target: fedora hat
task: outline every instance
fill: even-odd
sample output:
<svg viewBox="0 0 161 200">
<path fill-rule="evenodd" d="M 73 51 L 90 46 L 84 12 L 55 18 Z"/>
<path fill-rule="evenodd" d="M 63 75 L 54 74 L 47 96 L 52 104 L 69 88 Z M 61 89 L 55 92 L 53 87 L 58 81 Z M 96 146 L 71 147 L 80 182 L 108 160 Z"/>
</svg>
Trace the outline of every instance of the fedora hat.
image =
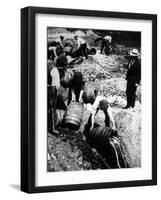
<svg viewBox="0 0 161 200">
<path fill-rule="evenodd" d="M 130 51 L 130 55 L 133 56 L 139 56 L 139 51 L 136 49 L 132 49 L 134 50 Z"/>
</svg>

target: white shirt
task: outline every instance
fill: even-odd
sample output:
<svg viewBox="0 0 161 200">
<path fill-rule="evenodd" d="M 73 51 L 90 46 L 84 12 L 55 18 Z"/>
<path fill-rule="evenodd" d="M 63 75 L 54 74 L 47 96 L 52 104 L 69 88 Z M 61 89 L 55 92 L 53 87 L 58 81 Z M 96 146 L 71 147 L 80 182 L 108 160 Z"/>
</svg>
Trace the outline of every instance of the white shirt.
<svg viewBox="0 0 161 200">
<path fill-rule="evenodd" d="M 54 63 L 56 63 L 56 60 L 58 56 L 57 57 L 56 48 L 57 47 L 53 46 L 48 48 L 50 49 L 48 50 L 52 50 L 53 51 L 55 56 L 54 59 Z"/>
<path fill-rule="evenodd" d="M 77 41 L 78 48 L 83 44 L 87 43 L 86 42 L 84 39 L 80 38 L 78 38 Z"/>
<path fill-rule="evenodd" d="M 52 86 L 56 86 L 57 90 L 60 86 L 60 77 L 58 69 L 55 67 L 51 70 L 50 74 L 52 78 L 52 83 L 51 84 Z"/>
<path fill-rule="evenodd" d="M 112 37 L 107 35 L 107 36 L 104 37 L 104 39 L 109 41 L 111 44 L 112 38 Z"/>
<path fill-rule="evenodd" d="M 95 100 L 95 101 L 92 106 L 95 111 L 99 105 L 100 101 L 104 100 L 104 99 L 108 101 L 109 103 L 113 103 L 114 102 L 116 97 L 109 97 L 109 98 L 102 96 L 97 96 Z"/>
<path fill-rule="evenodd" d="M 106 99 L 109 103 L 114 100 L 110 99 L 112 98 L 107 98 L 103 96 L 97 96 L 95 101 L 93 105 L 92 106 L 92 113 L 93 123 L 94 121 L 94 117 L 96 113 L 96 112 L 101 100 Z M 108 114 L 110 119 L 110 121 L 112 125 L 112 129 L 116 130 L 116 129 L 113 116 L 112 114 L 112 110 L 110 104 L 107 109 Z"/>
</svg>

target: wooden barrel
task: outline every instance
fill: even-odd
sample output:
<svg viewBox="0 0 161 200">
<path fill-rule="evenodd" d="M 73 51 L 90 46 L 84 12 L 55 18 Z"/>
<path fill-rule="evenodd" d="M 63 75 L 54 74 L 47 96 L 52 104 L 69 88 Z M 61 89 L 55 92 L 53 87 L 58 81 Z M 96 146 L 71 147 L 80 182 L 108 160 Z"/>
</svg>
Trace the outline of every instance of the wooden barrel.
<svg viewBox="0 0 161 200">
<path fill-rule="evenodd" d="M 89 103 L 93 104 L 97 95 L 97 89 L 96 89 L 92 86 L 86 85 L 83 92 L 82 98 L 84 103 L 87 103 L 85 104 Z"/>
<path fill-rule="evenodd" d="M 96 50 L 95 48 L 91 48 L 89 51 L 90 56 L 91 55 L 95 55 L 97 51 Z"/>
<path fill-rule="evenodd" d="M 90 139 L 91 143 L 91 145 L 97 149 L 98 148 L 102 148 L 107 147 L 108 141 L 111 135 L 112 129 L 108 127 L 104 127 L 98 126 L 99 127 L 95 127 L 89 134 Z"/>
<path fill-rule="evenodd" d="M 78 130 L 82 122 L 83 114 L 83 107 L 80 103 L 74 102 L 72 102 L 67 109 L 64 116 L 64 125 L 72 129 Z"/>
<path fill-rule="evenodd" d="M 99 126 L 92 130 L 92 132 L 90 132 L 88 138 L 89 136 L 90 145 L 96 149 L 103 158 L 104 158 L 111 168 L 126 168 L 127 166 L 126 162 L 122 153 L 121 147 L 119 141 L 116 137 L 111 137 L 112 129 L 108 127 L 104 128 Z"/>
</svg>

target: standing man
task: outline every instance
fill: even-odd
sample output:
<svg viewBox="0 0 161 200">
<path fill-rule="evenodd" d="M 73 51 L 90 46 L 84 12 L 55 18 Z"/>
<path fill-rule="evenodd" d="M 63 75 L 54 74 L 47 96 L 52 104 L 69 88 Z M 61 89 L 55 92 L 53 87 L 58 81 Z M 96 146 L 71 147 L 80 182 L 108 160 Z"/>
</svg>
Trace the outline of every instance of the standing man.
<svg viewBox="0 0 161 200">
<path fill-rule="evenodd" d="M 107 56 L 108 54 L 109 56 L 110 45 L 112 41 L 112 37 L 110 35 L 106 35 L 108 36 L 105 36 L 102 40 L 101 52 L 100 53 L 102 54 L 104 49 L 107 51 L 105 52 Z"/>
<path fill-rule="evenodd" d="M 48 127 L 50 131 L 55 132 L 56 132 L 55 127 L 56 119 L 56 115 L 57 99 L 57 90 L 59 89 L 60 85 L 60 77 L 59 72 L 53 61 L 49 60 L 51 61 L 48 61 L 48 71 L 49 69 L 48 78 Z"/>
<path fill-rule="evenodd" d="M 59 55 L 56 60 L 56 66 L 59 72 L 60 78 L 61 80 L 65 75 L 66 70 L 68 63 L 68 62 L 67 58 L 64 53 L 63 53 Z"/>
<path fill-rule="evenodd" d="M 127 99 L 127 104 L 125 108 L 126 109 L 131 107 L 134 108 L 135 104 L 136 90 L 141 78 L 141 66 L 140 62 L 138 58 L 139 54 L 139 51 L 137 49 L 133 49 L 130 53 L 131 58 L 129 63 L 128 65 L 128 69 L 126 77 L 127 83 L 126 93 Z"/>
<path fill-rule="evenodd" d="M 59 46 L 63 49 L 64 47 L 64 36 L 60 35 L 59 39 L 57 41 Z"/>
<path fill-rule="evenodd" d="M 86 60 L 88 58 L 87 49 L 87 44 L 85 40 L 81 38 L 76 35 L 75 34 L 74 38 L 77 43 L 77 45 L 80 57 L 81 56 L 85 56 Z"/>
</svg>

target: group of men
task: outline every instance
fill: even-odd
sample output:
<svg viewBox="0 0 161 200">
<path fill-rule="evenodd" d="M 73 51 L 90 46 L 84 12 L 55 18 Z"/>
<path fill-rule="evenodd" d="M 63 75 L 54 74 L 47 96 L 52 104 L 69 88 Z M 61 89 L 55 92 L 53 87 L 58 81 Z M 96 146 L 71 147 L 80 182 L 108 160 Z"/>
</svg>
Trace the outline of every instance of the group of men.
<svg viewBox="0 0 161 200">
<path fill-rule="evenodd" d="M 66 70 L 68 65 L 68 61 L 66 55 L 63 50 L 64 46 L 64 37 L 60 35 L 60 39 L 54 46 L 50 47 L 50 51 L 52 50 L 54 53 L 54 57 L 50 57 L 50 54 L 48 57 L 48 93 L 49 121 L 51 122 L 49 126 L 52 131 L 55 131 L 55 126 L 54 119 L 56 115 L 55 113 L 56 111 L 57 105 L 62 105 L 63 109 L 67 108 L 64 102 L 63 103 L 63 98 L 58 98 L 58 91 L 61 85 L 62 81 L 66 75 Z M 138 59 L 139 53 L 138 49 L 133 49 L 130 53 L 130 60 L 128 64 L 128 68 L 126 77 L 127 83 L 126 93 L 127 99 L 127 105 L 123 108 L 134 108 L 135 104 L 136 90 L 141 78 L 141 69 L 140 60 Z M 69 92 L 68 99 L 68 106 L 71 101 L 83 102 L 82 98 L 84 89 L 85 82 L 81 72 L 74 72 L 71 76 L 68 85 Z M 82 57 L 88 58 L 87 48 L 87 44 L 85 40 L 75 35 L 74 38 L 76 42 L 78 51 Z M 102 54 L 105 48 L 107 48 L 111 45 L 112 37 L 110 36 L 106 36 L 102 38 L 102 44 L 100 52 Z M 98 98 L 95 98 L 96 102 L 98 101 Z M 112 117 L 109 118 L 113 121 Z M 112 116 L 111 114 L 108 116 Z"/>
<path fill-rule="evenodd" d="M 72 50 L 73 44 L 66 42 L 63 36 L 59 36 L 61 37 L 55 41 L 51 42 L 50 46 L 48 48 L 48 59 L 56 59 L 59 55 L 63 53 L 63 52 L 66 53 L 64 50 L 65 47 L 71 47 L 71 51 Z M 85 57 L 87 60 L 88 56 L 88 52 L 87 43 L 83 38 L 79 37 L 76 34 L 73 38 L 75 44 L 77 49 L 77 55 L 80 56 Z M 71 57 L 72 56 L 71 53 L 73 52 L 70 52 Z"/>
<path fill-rule="evenodd" d="M 114 119 L 112 113 L 112 109 L 110 105 L 110 99 L 103 96 L 99 96 L 97 88 L 86 86 L 82 73 L 78 71 L 67 72 L 68 64 L 66 53 L 63 51 L 64 47 L 64 37 L 60 35 L 60 40 L 54 43 L 54 45 L 49 47 L 48 58 L 48 129 L 50 132 L 57 133 L 56 126 L 57 117 L 56 113 L 57 109 L 63 110 L 65 111 L 70 103 L 74 101 L 75 102 L 83 103 L 86 107 L 90 114 L 87 124 L 85 126 L 84 133 L 87 139 L 89 138 L 93 143 L 96 148 L 103 152 L 104 142 L 103 142 L 101 146 L 96 142 L 100 137 L 95 133 L 99 131 L 102 138 L 108 135 L 109 141 L 107 147 L 110 147 L 109 152 L 111 153 L 107 156 L 111 159 L 108 161 L 110 162 L 117 161 L 111 164 L 111 165 L 115 167 L 126 167 L 121 151 L 120 145 L 118 140 L 116 128 Z M 127 104 L 124 109 L 130 108 L 134 108 L 135 104 L 136 90 L 141 78 L 141 67 L 140 62 L 138 58 L 140 52 L 136 49 L 133 49 L 130 53 L 130 57 L 129 62 L 127 66 L 127 72 L 126 77 L 127 83 L 126 92 L 127 100 Z M 79 52 L 79 56 L 85 57 L 85 59 L 88 59 L 87 43 L 84 39 L 77 36 L 74 36 L 77 46 L 77 51 Z M 106 50 L 105 54 L 109 55 L 112 38 L 111 36 L 106 36 L 101 39 L 102 43 L 100 53 L 103 54 Z M 61 87 L 68 91 L 67 100 L 66 102 L 60 90 Z M 102 141 L 108 141 L 105 139 L 100 139 Z M 120 155 L 120 161 L 119 163 L 118 155 Z M 106 149 L 105 151 L 105 157 L 106 155 Z"/>
</svg>

